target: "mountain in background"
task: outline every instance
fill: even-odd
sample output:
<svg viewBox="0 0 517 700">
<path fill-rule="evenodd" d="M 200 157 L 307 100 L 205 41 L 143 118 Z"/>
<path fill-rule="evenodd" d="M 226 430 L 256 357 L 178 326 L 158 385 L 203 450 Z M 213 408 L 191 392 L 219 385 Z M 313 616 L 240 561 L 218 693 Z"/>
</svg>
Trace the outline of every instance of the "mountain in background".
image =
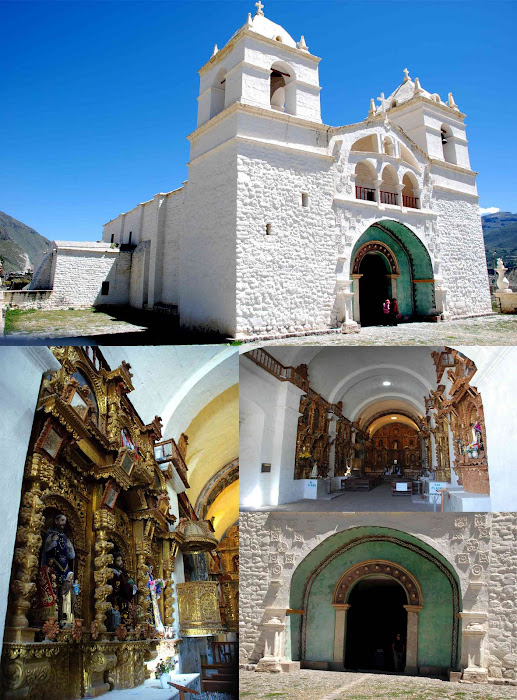
<svg viewBox="0 0 517 700">
<path fill-rule="evenodd" d="M 482 216 L 482 223 L 487 261 L 488 268 L 495 268 L 497 258 L 501 257 L 508 268 L 512 268 L 517 267 L 517 214 L 506 212 L 498 212 L 493 214 L 489 214 Z"/>
<path fill-rule="evenodd" d="M 50 248 L 51 242 L 32 228 L 0 211 L 0 256 L 2 256 L 4 273 L 19 271 L 25 272 L 29 267 L 34 270 L 38 267 L 46 253 Z"/>
</svg>

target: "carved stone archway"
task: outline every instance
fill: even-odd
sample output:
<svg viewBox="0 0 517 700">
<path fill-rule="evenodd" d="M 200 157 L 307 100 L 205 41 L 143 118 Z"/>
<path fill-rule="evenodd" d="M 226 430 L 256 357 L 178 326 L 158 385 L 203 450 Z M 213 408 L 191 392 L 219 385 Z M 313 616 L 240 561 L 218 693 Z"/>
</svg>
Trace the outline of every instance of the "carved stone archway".
<svg viewBox="0 0 517 700">
<path fill-rule="evenodd" d="M 406 662 L 405 673 L 414 674 L 418 672 L 418 615 L 423 607 L 423 599 L 420 586 L 416 578 L 406 569 L 393 562 L 382 560 L 367 560 L 352 566 L 343 574 L 336 584 L 332 598 L 332 605 L 335 610 L 334 643 L 334 663 L 345 666 L 345 647 L 347 620 L 347 613 L 351 606 L 348 602 L 351 591 L 358 581 L 368 577 L 382 576 L 384 578 L 388 577 L 398 582 L 404 590 L 407 598 L 407 605 L 403 606 L 407 613 L 406 654 Z"/>
</svg>

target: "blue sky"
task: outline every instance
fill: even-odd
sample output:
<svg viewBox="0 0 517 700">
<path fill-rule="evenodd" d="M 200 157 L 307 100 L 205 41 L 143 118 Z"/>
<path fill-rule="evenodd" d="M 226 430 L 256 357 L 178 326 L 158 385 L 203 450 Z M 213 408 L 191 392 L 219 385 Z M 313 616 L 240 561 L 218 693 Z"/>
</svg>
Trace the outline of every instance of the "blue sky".
<svg viewBox="0 0 517 700">
<path fill-rule="evenodd" d="M 173 190 L 186 179 L 189 150 L 186 135 L 195 128 L 199 79 L 196 71 L 209 59 L 215 42 L 221 48 L 254 8 L 253 0 L 111 2 L 106 0 L 37 2 L 0 2 L 2 41 L 0 132 L 0 209 L 29 225 L 51 239 L 100 240 L 104 223 L 161 191 Z M 406 65 L 412 77 L 419 77 L 424 88 L 445 98 L 450 90 L 461 110 L 467 113 L 467 129 L 472 167 L 479 172 L 480 205 L 517 212 L 517 189 L 515 181 L 517 92 L 515 82 L 517 59 L 515 28 L 517 9 L 516 2 L 418 1 L 373 1 L 264 0 L 266 16 L 283 26 L 297 40 L 303 33 L 311 52 L 322 57 L 320 76 L 323 120 L 332 126 L 364 120 L 371 97 L 390 92 L 401 82 Z"/>
</svg>

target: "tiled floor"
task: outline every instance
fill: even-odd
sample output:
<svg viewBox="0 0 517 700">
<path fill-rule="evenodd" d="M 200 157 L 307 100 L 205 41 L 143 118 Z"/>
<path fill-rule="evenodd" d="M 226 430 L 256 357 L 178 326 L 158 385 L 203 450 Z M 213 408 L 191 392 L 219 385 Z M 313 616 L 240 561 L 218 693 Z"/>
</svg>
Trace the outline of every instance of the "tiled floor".
<svg viewBox="0 0 517 700">
<path fill-rule="evenodd" d="M 330 500 L 305 499 L 277 506 L 264 506 L 259 508 L 251 507 L 241 507 L 241 511 L 251 511 L 260 510 L 264 511 L 325 512 L 373 512 L 377 511 L 390 512 L 425 512 L 433 511 L 434 506 L 422 500 L 420 496 L 392 495 L 392 484 L 384 483 L 368 492 L 345 492 L 341 495 Z M 439 503 L 435 510 L 440 511 Z"/>
</svg>

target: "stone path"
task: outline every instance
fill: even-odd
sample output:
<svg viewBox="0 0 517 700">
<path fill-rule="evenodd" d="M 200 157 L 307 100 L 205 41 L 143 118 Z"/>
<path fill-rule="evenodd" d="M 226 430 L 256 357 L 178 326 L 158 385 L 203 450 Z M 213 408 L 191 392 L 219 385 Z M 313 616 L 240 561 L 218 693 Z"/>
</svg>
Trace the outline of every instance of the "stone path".
<svg viewBox="0 0 517 700">
<path fill-rule="evenodd" d="M 478 684 L 452 683 L 438 679 L 392 675 L 302 670 L 298 672 L 275 675 L 250 671 L 240 671 L 240 698 L 250 700 L 272 698 L 283 700 L 390 700 L 398 699 L 407 700 L 502 700 L 516 699 L 516 687 L 487 684 Z"/>
<path fill-rule="evenodd" d="M 449 345 L 517 345 L 517 315 L 495 315 L 462 320 L 458 320 L 436 323 L 414 323 L 402 324 L 396 327 L 387 327 L 379 326 L 363 328 L 359 333 L 314 335 L 246 343 L 243 346 L 243 352 L 254 347 L 273 345 Z"/>
<path fill-rule="evenodd" d="M 433 511 L 434 506 L 424 501 L 418 496 L 392 495 L 392 486 L 388 483 L 383 483 L 368 492 L 347 492 L 330 500 L 322 499 L 304 499 L 290 503 L 274 506 L 264 506 L 259 508 L 251 507 L 239 507 L 243 511 L 283 511 L 306 512 L 418 512 Z M 439 503 L 436 510 L 440 510 Z"/>
</svg>

